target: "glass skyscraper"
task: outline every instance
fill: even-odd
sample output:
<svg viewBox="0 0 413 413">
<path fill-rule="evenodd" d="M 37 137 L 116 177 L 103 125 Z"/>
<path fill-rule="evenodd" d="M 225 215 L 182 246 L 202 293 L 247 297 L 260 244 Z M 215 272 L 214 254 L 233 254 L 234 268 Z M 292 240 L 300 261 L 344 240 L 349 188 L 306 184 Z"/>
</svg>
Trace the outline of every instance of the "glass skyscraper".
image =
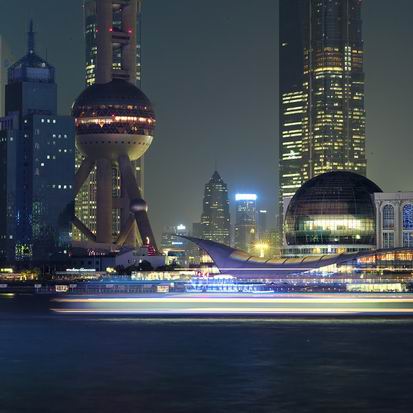
<svg viewBox="0 0 413 413">
<path fill-rule="evenodd" d="M 254 245 L 257 239 L 256 202 L 257 197 L 256 194 L 236 194 L 235 198 L 236 204 L 236 212 L 234 232 L 234 242 L 235 248 L 253 253 Z"/>
<path fill-rule="evenodd" d="M 334 170 L 348 170 L 366 176 L 364 87 L 362 26 L 361 15 L 362 0 L 280 0 L 280 139 L 279 143 L 280 163 L 280 204 L 286 197 L 291 197 L 302 184 L 309 179 L 322 173 Z"/>
<path fill-rule="evenodd" d="M 230 246 L 230 215 L 227 184 L 222 179 L 217 171 L 215 171 L 208 183 L 205 186 L 203 205 L 203 210 L 201 218 L 202 238 L 225 244 Z"/>
<path fill-rule="evenodd" d="M 142 0 L 98 0 L 101 1 L 108 1 L 112 3 L 113 15 L 111 31 L 114 39 L 112 55 L 112 60 L 113 78 L 118 78 L 132 81 L 122 69 L 122 49 L 124 41 L 122 29 L 122 8 L 126 3 L 133 2 L 137 2 L 137 16 L 133 19 L 136 26 L 136 84 L 140 87 L 141 77 L 141 10 Z M 97 41 L 96 38 L 97 22 L 96 11 L 96 0 L 84 0 L 84 7 L 85 41 L 85 81 L 87 86 L 94 84 L 96 80 Z M 77 217 L 89 228 L 94 232 L 96 231 L 96 167 L 91 173 L 76 197 L 75 208 Z M 138 183 L 143 194 L 144 191 L 144 157 L 132 162 Z M 113 208 L 113 226 L 112 231 L 114 238 L 119 234 L 121 226 L 121 218 L 119 210 Z M 113 178 L 114 197 L 118 197 L 121 191 L 119 171 L 117 167 L 114 167 L 112 172 Z M 73 229 L 73 239 L 76 241 L 86 241 L 85 237 L 75 226 Z M 76 171 L 82 162 L 82 155 L 76 152 Z"/>
</svg>

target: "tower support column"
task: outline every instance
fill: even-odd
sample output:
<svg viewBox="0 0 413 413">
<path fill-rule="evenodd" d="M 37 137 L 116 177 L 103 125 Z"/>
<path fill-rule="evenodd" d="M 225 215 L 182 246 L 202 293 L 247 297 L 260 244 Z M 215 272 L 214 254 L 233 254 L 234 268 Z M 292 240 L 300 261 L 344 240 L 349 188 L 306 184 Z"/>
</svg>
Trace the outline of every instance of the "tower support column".
<svg viewBox="0 0 413 413">
<path fill-rule="evenodd" d="M 105 243 L 109 244 L 112 243 L 112 162 L 107 159 L 99 159 L 96 164 L 97 168 L 96 179 L 97 183 L 96 194 L 96 239 L 98 243 Z"/>
<path fill-rule="evenodd" d="M 112 63 L 113 59 L 112 42 L 112 27 L 113 21 L 112 0 L 98 0 L 96 3 L 96 18 L 97 22 L 96 43 L 98 52 L 96 57 L 97 61 L 96 68 L 96 83 L 106 83 L 112 80 Z"/>
<path fill-rule="evenodd" d="M 134 0 L 123 6 L 122 13 L 122 30 L 128 33 L 130 37 L 128 43 L 123 47 L 122 58 L 122 66 L 123 70 L 127 71 L 129 75 L 129 81 L 134 84 L 136 83 L 136 61 L 137 47 L 136 18 L 138 11 L 138 4 L 136 0 Z"/>
</svg>

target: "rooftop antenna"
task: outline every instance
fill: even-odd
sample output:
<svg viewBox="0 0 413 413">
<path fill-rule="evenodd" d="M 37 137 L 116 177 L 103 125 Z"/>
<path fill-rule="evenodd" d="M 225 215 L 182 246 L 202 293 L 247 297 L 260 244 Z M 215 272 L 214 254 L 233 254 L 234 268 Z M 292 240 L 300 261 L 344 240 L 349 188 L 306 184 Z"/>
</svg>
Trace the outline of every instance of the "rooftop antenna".
<svg viewBox="0 0 413 413">
<path fill-rule="evenodd" d="M 30 19 L 29 29 L 28 36 L 28 51 L 30 54 L 34 53 L 35 45 L 35 33 L 33 29 L 33 19 Z"/>
</svg>

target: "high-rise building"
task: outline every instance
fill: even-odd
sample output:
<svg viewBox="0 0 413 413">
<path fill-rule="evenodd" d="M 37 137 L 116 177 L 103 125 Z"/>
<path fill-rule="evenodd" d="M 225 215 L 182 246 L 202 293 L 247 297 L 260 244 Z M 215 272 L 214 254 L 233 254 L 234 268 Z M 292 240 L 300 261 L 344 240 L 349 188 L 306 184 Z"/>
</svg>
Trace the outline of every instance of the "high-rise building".
<svg viewBox="0 0 413 413">
<path fill-rule="evenodd" d="M 230 244 L 230 217 L 228 193 L 227 185 L 216 170 L 209 181 L 205 186 L 203 202 L 203 211 L 201 216 L 202 234 L 202 238 L 222 243 L 228 245 Z"/>
<path fill-rule="evenodd" d="M 302 183 L 319 174 L 334 170 L 346 170 L 366 175 L 363 52 L 361 9 L 361 0 L 280 0 L 280 199 L 281 206 L 284 198 L 291 197 Z"/>
<path fill-rule="evenodd" d="M 28 36 L 28 50 L 26 55 L 8 69 L 8 81 L 5 93 L 5 106 L 6 116 L 0 120 L 0 183 L 1 187 L 0 208 L 0 254 L 9 261 L 22 260 L 48 261 L 66 257 L 70 239 L 70 221 L 71 217 L 74 179 L 74 123 L 71 116 L 57 116 L 57 90 L 54 67 L 35 53 L 35 46 L 32 22 Z"/>
<path fill-rule="evenodd" d="M 268 211 L 267 210 L 259 209 L 257 215 L 257 235 L 259 239 L 265 238 L 264 237 L 268 231 L 267 222 L 268 215 Z"/>
<path fill-rule="evenodd" d="M 179 236 L 185 236 L 189 235 L 188 231 L 185 225 L 181 224 L 176 226 L 169 226 L 165 227 L 162 233 L 161 242 L 161 246 L 162 250 L 170 250 L 176 249 L 183 250 L 187 244 L 186 240 Z"/>
<path fill-rule="evenodd" d="M 257 237 L 256 212 L 256 206 L 257 194 L 236 194 L 235 198 L 236 204 L 236 212 L 234 232 L 234 240 L 235 248 L 246 251 L 252 252 L 254 248 Z"/>
<path fill-rule="evenodd" d="M 123 79 L 140 86 L 141 78 L 141 20 L 142 16 L 141 9 L 142 0 L 98 0 L 100 7 L 110 7 L 112 11 L 110 21 L 104 29 L 106 41 L 112 45 L 112 51 L 107 51 L 108 55 L 104 57 L 111 60 L 112 69 L 111 78 L 116 79 Z M 97 0 L 84 0 L 85 48 L 86 75 L 85 80 L 87 86 L 94 84 L 96 80 L 98 53 L 98 35 Z M 77 195 L 75 203 L 76 214 L 83 223 L 94 232 L 96 231 L 96 168 L 94 168 Z M 144 192 L 144 156 L 139 159 L 131 161 L 137 181 L 142 193 Z M 113 223 L 113 232 L 119 235 L 121 228 L 121 215 L 114 210 Z M 115 164 L 113 170 L 113 187 L 115 191 L 119 191 L 120 173 Z M 136 65 L 128 68 L 125 64 L 125 55 L 132 53 L 136 53 Z M 73 238 L 78 241 L 86 241 L 86 237 L 78 229 L 73 227 Z M 83 157 L 77 150 L 76 157 L 76 170 L 80 167 Z M 128 27 L 124 27 L 126 11 L 128 13 L 127 20 Z M 133 12 L 130 12 L 132 6 Z"/>
<path fill-rule="evenodd" d="M 280 206 L 282 206 L 282 199 L 287 196 L 292 196 L 302 183 L 302 167 L 303 119 L 305 103 L 305 98 L 303 90 L 304 48 L 304 0 L 280 0 L 279 5 L 279 119 L 279 182 Z M 279 214 L 282 215 L 282 207 Z"/>
<path fill-rule="evenodd" d="M 0 35 L 0 117 L 5 115 L 4 105 L 5 101 L 5 87 L 7 83 L 7 75 L 8 69 L 11 65 L 14 60 L 7 43 L 4 38 L 4 37 Z"/>
<path fill-rule="evenodd" d="M 184 267 L 188 266 L 193 255 L 194 248 L 193 244 L 180 236 L 188 236 L 189 234 L 186 226 L 182 224 L 175 226 L 169 226 L 164 229 L 161 240 L 161 247 L 163 252 L 166 257 L 166 264 L 176 264 Z"/>
</svg>

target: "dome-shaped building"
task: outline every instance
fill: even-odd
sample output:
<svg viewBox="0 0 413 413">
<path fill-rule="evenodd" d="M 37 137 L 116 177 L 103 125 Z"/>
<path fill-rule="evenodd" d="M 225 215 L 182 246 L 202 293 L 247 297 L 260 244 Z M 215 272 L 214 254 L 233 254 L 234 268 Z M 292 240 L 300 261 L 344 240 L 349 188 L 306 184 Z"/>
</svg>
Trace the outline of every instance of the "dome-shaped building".
<svg viewBox="0 0 413 413">
<path fill-rule="evenodd" d="M 352 172 L 344 171 L 334 171 L 319 175 L 304 183 L 292 198 L 287 207 L 284 223 L 285 243 L 285 255 L 303 255 L 337 253 L 365 250 L 375 247 L 375 210 L 373 194 L 382 191 L 378 186 L 365 177 Z"/>
</svg>

